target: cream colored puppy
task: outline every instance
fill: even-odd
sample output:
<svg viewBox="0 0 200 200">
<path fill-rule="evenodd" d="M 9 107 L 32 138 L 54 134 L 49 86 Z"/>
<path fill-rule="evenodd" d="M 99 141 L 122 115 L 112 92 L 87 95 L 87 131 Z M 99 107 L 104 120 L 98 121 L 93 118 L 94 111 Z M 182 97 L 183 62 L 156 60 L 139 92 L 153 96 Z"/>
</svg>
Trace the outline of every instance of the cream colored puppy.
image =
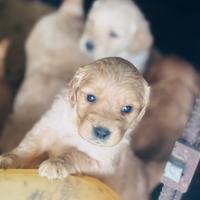
<svg viewBox="0 0 200 200">
<path fill-rule="evenodd" d="M 83 34 L 80 41 L 80 48 L 87 56 L 93 60 L 108 56 L 118 56 L 126 59 L 136 66 L 141 73 L 145 72 L 146 65 L 149 58 L 151 46 L 152 46 L 153 40 L 152 36 L 149 29 L 149 25 L 139 8 L 135 5 L 133 1 L 129 0 L 98 0 L 94 2 L 88 16 Z"/>
<path fill-rule="evenodd" d="M 54 102 L 52 107 L 32 129 L 27 134 L 19 146 L 10 152 L 0 156 L 0 167 L 5 169 L 10 168 L 15 168 L 28 166 L 32 159 L 47 151 L 51 158 L 43 162 L 39 168 L 39 176 L 46 176 L 51 180 L 57 178 L 62 179 L 66 178 L 69 174 L 85 174 L 94 176 L 102 180 L 116 191 L 124 199 L 133 199 L 132 192 L 135 192 L 135 196 L 138 200 L 147 195 L 145 183 L 146 173 L 144 173 L 144 169 L 130 150 L 130 134 L 141 119 L 145 112 L 148 103 L 150 90 L 146 82 L 136 68 L 129 62 L 120 58 L 104 58 L 79 69 L 71 81 L 68 89 L 64 89 Z M 126 169 L 131 166 L 128 177 L 132 182 L 125 176 Z M 132 165 L 125 165 L 130 162 Z M 123 188 L 126 184 L 128 188 Z"/>
<path fill-rule="evenodd" d="M 78 44 L 78 41 L 82 32 L 84 24 L 82 5 L 82 0 L 65 0 L 61 6 L 60 9 L 53 13 L 44 17 L 36 24 L 27 41 L 26 45 L 27 61 L 25 78 L 16 96 L 14 104 L 13 113 L 7 121 L 2 133 L 2 137 L 0 140 L 0 149 L 4 152 L 9 151 L 18 145 L 25 135 L 48 109 L 49 109 L 53 101 L 55 95 L 59 93 L 69 82 L 79 67 L 89 63 L 89 59 L 80 52 Z"/>
</svg>

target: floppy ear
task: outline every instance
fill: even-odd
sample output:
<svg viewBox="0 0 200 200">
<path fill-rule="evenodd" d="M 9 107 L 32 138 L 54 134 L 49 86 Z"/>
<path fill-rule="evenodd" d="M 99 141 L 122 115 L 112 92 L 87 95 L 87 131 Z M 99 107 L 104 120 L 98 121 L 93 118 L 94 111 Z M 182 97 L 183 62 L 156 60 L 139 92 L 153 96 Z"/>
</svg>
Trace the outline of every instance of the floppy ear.
<svg viewBox="0 0 200 200">
<path fill-rule="evenodd" d="M 74 107 L 77 101 L 77 95 L 81 81 L 85 78 L 88 72 L 88 71 L 91 67 L 89 64 L 88 66 L 84 66 L 79 68 L 77 72 L 75 74 L 71 81 L 70 81 L 68 89 L 69 101 L 72 108 Z"/>
<path fill-rule="evenodd" d="M 137 117 L 136 121 L 135 126 L 137 126 L 139 122 L 140 122 L 142 118 L 145 113 L 147 107 L 149 103 L 150 93 L 150 87 L 148 85 L 146 81 L 144 81 L 144 94 L 143 101 L 141 106 L 140 111 Z"/>
<path fill-rule="evenodd" d="M 77 101 L 77 94 L 79 87 L 79 85 L 83 76 L 81 76 L 82 72 L 81 74 L 82 68 L 79 68 L 78 70 L 72 79 L 69 83 L 69 88 L 68 86 L 69 92 L 68 90 L 69 100 L 70 104 L 72 108 L 74 107 Z"/>
<path fill-rule="evenodd" d="M 136 33 L 132 40 L 130 45 L 129 52 L 132 54 L 136 54 L 148 49 L 151 48 L 151 47 L 153 43 L 153 38 L 151 33 L 149 29 L 149 25 L 146 23 L 141 27 L 139 27 L 139 29 Z"/>
</svg>

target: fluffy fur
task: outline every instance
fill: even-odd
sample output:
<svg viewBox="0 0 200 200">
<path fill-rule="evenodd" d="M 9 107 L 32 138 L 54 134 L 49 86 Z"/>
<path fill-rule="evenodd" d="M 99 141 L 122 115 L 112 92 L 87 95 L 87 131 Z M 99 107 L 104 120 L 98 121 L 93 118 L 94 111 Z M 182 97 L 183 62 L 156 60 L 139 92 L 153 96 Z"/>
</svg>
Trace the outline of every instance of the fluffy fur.
<svg viewBox="0 0 200 200">
<path fill-rule="evenodd" d="M 7 116 L 11 111 L 11 107 L 12 101 L 11 92 L 6 80 L 5 73 L 5 67 L 4 62 L 7 50 L 9 46 L 10 42 L 11 41 L 4 39 L 6 40 L 0 41 L 0 97 L 0 131 L 1 131 L 5 120 Z"/>
<path fill-rule="evenodd" d="M 181 137 L 187 121 L 192 110 L 195 99 L 199 93 L 199 75 L 195 71 L 193 67 L 188 63 L 175 57 L 167 57 L 156 63 L 151 67 L 147 77 L 147 81 L 151 86 L 151 92 L 150 103 L 147 109 L 146 113 L 138 127 L 134 130 L 134 134 L 132 136 L 132 146 L 134 150 L 139 156 L 148 160 L 155 160 L 165 162 L 167 161 L 176 140 Z"/>
<path fill-rule="evenodd" d="M 27 134 L 19 146 L 10 152 L 0 156 L 0 166 L 5 169 L 10 168 L 24 167 L 30 164 L 31 160 L 47 151 L 51 158 L 45 161 L 40 165 L 39 170 L 40 176 L 46 176 L 51 180 L 57 178 L 62 179 L 66 178 L 69 174 L 85 174 L 94 176 L 98 178 L 114 189 L 124 200 L 132 200 L 134 194 L 135 200 L 143 199 L 147 199 L 149 187 L 147 180 L 148 176 L 145 172 L 145 165 L 135 157 L 133 153 L 130 149 L 130 134 L 145 112 L 149 97 L 150 89 L 146 82 L 135 67 L 129 62 L 120 58 L 104 58 L 79 69 L 69 84 L 69 89 L 64 89 L 54 102 L 52 107 L 32 129 Z M 110 138 L 100 139 L 93 134 L 93 128 L 99 126 L 109 129 L 111 133 Z M 122 113 L 122 108 L 128 105 L 134 106 L 132 112 L 128 113 Z M 86 96 L 91 93 L 97 97 L 95 102 L 88 102 Z M 130 173 L 126 174 L 128 169 Z"/>
<path fill-rule="evenodd" d="M 118 56 L 126 59 L 136 66 L 141 73 L 145 72 L 147 62 L 149 58 L 150 52 L 151 47 L 153 42 L 153 38 L 150 32 L 148 23 L 139 9 L 131 0 L 98 0 L 94 2 L 88 16 L 83 34 L 80 41 L 80 48 L 87 56 L 93 60 L 108 56 Z"/>
<path fill-rule="evenodd" d="M 14 104 L 13 113 L 8 119 L 4 128 L 0 142 L 0 147 L 3 152 L 7 152 L 17 146 L 24 136 L 50 107 L 56 94 L 69 83 L 74 74 L 79 67 L 84 64 L 88 64 L 89 60 L 80 52 L 78 45 L 78 41 L 84 25 L 82 6 L 82 0 L 65 0 L 60 9 L 54 13 L 46 16 L 41 19 L 34 28 L 29 37 L 26 44 L 27 60 L 26 74 L 23 82 L 16 96 Z"/>
</svg>

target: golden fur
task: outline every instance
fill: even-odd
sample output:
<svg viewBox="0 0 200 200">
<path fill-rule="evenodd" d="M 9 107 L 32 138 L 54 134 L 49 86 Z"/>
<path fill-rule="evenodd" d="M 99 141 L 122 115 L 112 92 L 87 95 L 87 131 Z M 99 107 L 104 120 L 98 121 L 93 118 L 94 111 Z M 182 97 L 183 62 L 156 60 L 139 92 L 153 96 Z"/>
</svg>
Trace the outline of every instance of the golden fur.
<svg viewBox="0 0 200 200">
<path fill-rule="evenodd" d="M 98 0 L 94 2 L 88 16 L 83 34 L 80 41 L 80 48 L 84 54 L 85 54 L 94 61 L 100 58 L 108 56 L 118 56 L 128 60 L 137 67 L 140 72 L 143 73 L 145 72 L 146 66 L 149 56 L 151 47 L 153 42 L 153 38 L 150 32 L 148 23 L 144 17 L 142 13 L 136 5 L 132 0 Z M 91 49 L 91 45 L 93 45 L 93 49 Z M 89 48 L 88 45 L 89 42 Z"/>
<path fill-rule="evenodd" d="M 146 165 L 136 158 L 130 148 L 130 134 L 144 113 L 148 102 L 150 89 L 146 82 L 135 67 L 129 62 L 120 58 L 104 58 L 79 69 L 69 84 L 69 89 L 64 89 L 54 102 L 52 107 L 32 129 L 27 134 L 19 146 L 10 152 L 0 156 L 0 166 L 5 169 L 10 168 L 24 167 L 30 164 L 31 160 L 47 151 L 51 158 L 45 161 L 40 165 L 39 170 L 40 176 L 46 176 L 51 180 L 57 178 L 62 179 L 66 178 L 69 174 L 85 174 L 94 176 L 105 182 L 109 186 L 115 190 L 124 200 L 132 200 L 134 194 L 135 200 L 148 199 L 149 189 L 148 176 L 145 172 Z M 97 126 L 105 127 L 110 130 L 111 134 L 110 138 L 103 139 L 95 138 L 91 128 Z M 122 113 L 122 108 L 128 105 L 133 105 L 133 110 L 129 113 Z M 86 98 L 88 94 L 96 95 L 96 102 L 88 102 Z"/>
<path fill-rule="evenodd" d="M 176 140 L 181 137 L 187 121 L 192 110 L 195 99 L 199 93 L 199 75 L 195 71 L 192 66 L 188 63 L 175 57 L 166 57 L 152 66 L 147 76 L 147 81 L 151 86 L 151 90 L 150 103 L 148 107 L 145 115 L 139 125 L 134 131 L 134 133 L 132 136 L 132 146 L 134 150 L 139 156 L 144 158 L 148 160 L 167 161 Z"/>
<path fill-rule="evenodd" d="M 79 51 L 78 42 L 84 24 L 82 6 L 82 0 L 65 0 L 59 10 L 42 18 L 35 26 L 28 39 L 26 45 L 27 61 L 25 77 L 23 82 L 16 96 L 13 109 L 13 113 L 7 121 L 2 133 L 2 137 L 0 140 L 0 148 L 3 152 L 7 152 L 17 146 L 24 136 L 40 118 L 50 107 L 56 94 L 69 83 L 74 74 L 79 67 L 84 64 L 88 64 L 89 60 Z"/>
</svg>

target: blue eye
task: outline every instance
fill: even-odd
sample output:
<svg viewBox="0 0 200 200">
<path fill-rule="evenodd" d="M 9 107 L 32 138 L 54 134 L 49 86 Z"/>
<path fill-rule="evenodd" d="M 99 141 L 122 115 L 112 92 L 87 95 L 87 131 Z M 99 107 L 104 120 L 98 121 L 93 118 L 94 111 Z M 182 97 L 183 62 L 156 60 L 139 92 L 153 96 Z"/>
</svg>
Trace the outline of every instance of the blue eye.
<svg viewBox="0 0 200 200">
<path fill-rule="evenodd" d="M 96 100 L 96 96 L 92 95 L 87 95 L 86 97 L 87 101 L 91 102 L 95 102 Z"/>
<path fill-rule="evenodd" d="M 116 38 L 119 36 L 114 32 L 111 32 L 110 35 L 111 37 Z"/>
<path fill-rule="evenodd" d="M 130 113 L 133 109 L 133 107 L 131 106 L 126 106 L 122 108 L 122 112 L 125 113 Z"/>
</svg>

